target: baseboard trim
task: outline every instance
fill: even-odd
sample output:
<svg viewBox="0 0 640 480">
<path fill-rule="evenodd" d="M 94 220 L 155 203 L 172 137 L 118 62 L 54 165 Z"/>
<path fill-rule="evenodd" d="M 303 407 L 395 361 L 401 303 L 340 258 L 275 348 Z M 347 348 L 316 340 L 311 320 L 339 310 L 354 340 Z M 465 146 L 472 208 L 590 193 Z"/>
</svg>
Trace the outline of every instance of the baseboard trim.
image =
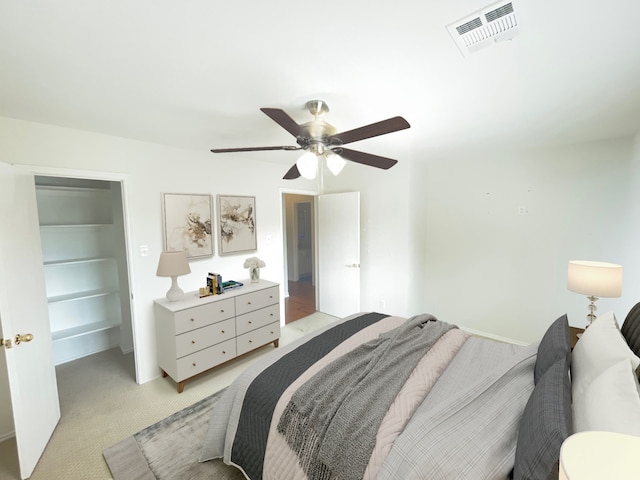
<svg viewBox="0 0 640 480">
<path fill-rule="evenodd" d="M 0 443 L 15 437 L 15 431 L 11 431 L 9 432 L 4 434 L 0 434 Z"/>
<path fill-rule="evenodd" d="M 470 333 L 476 336 L 484 337 L 504 343 L 508 343 L 513 344 L 524 346 L 528 345 L 528 343 L 506 337 L 504 337 L 472 329 L 464 327 L 460 327 L 460 329 Z"/>
</svg>

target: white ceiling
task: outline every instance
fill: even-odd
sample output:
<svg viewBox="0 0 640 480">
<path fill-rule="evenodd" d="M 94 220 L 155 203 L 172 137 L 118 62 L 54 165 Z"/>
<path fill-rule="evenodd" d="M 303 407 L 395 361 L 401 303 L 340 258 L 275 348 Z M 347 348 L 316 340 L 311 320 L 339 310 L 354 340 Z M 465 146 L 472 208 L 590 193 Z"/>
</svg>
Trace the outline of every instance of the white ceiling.
<svg viewBox="0 0 640 480">
<path fill-rule="evenodd" d="M 464 58 L 446 31 L 446 25 L 494 2 L 482 0 L 325 0 L 317 3 L 294 0 L 102 0 L 0 0 L 0 115 L 204 151 L 210 148 L 295 144 L 293 137 L 259 111 L 259 107 L 284 108 L 299 124 L 311 119 L 303 104 L 314 97 L 326 100 L 332 110 L 325 119 L 342 131 L 401 114 L 413 125 L 411 129 L 354 144 L 350 147 L 397 158 L 412 157 L 419 160 L 456 147 L 513 146 L 570 143 L 632 134 L 640 130 L 640 2 L 636 0 L 513 0 L 520 27 L 519 36 Z M 290 163 L 292 153 L 255 152 L 251 157 Z"/>
</svg>

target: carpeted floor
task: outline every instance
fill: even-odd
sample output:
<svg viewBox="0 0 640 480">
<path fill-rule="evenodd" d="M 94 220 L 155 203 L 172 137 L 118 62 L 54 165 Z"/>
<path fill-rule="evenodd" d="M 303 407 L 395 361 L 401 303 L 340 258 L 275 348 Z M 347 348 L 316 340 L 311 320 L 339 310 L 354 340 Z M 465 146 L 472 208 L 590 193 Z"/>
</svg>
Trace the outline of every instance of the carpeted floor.
<svg viewBox="0 0 640 480">
<path fill-rule="evenodd" d="M 224 388 L 247 366 L 272 350 L 274 346 L 267 346 L 220 367 L 187 383 L 183 393 L 177 394 L 175 382 L 168 378 L 159 378 L 138 386 L 134 380 L 133 354 L 122 355 L 117 348 L 61 365 L 56 368 L 62 417 L 30 480 L 107 480 L 112 477 L 102 455 L 104 449 Z M 336 319 L 320 312 L 285 326 L 282 330 L 280 345 L 284 345 Z M 20 476 L 14 437 L 0 443 L 0 480 L 19 480 Z"/>
<path fill-rule="evenodd" d="M 201 463 L 197 461 L 204 436 L 207 430 L 208 419 L 222 392 L 222 390 L 150 426 L 102 452 L 115 480 L 160 480 L 187 479 L 194 480 L 215 478 L 221 480 L 241 480 L 245 478 L 238 469 L 226 465 L 219 461 L 214 461 Z"/>
</svg>

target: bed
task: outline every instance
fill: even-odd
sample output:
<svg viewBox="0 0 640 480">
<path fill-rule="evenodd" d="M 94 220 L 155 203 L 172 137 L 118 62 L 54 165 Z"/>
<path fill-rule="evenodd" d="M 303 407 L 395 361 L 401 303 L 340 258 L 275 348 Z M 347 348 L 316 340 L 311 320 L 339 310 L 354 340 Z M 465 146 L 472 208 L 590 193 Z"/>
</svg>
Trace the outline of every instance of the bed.
<svg viewBox="0 0 640 480">
<path fill-rule="evenodd" d="M 406 318 L 364 312 L 338 321 L 272 353 L 244 371 L 226 391 L 214 409 L 200 455 L 201 462 L 218 458 L 236 467 L 250 480 L 297 480 L 364 479 L 397 480 L 426 479 L 538 479 L 557 478 L 560 447 L 565 438 L 576 431 L 600 429 L 640 435 L 640 387 L 637 376 L 640 372 L 640 303 L 629 313 L 621 331 L 613 313 L 603 314 L 587 329 L 571 352 L 567 315 L 553 321 L 540 341 L 525 347 L 478 337 L 427 314 Z M 603 397 L 615 408 L 602 409 Z M 618 403 L 610 403 L 611 392 Z"/>
</svg>

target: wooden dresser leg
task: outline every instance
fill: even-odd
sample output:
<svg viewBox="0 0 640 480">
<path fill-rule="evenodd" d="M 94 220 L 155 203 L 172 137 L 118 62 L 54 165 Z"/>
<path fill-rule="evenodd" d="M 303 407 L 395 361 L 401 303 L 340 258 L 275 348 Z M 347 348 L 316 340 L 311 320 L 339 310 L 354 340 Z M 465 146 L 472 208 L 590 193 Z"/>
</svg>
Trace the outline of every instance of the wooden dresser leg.
<svg viewBox="0 0 640 480">
<path fill-rule="evenodd" d="M 273 341 L 274 347 L 277 348 L 279 347 L 279 339 L 277 339 Z"/>
<path fill-rule="evenodd" d="M 165 378 L 169 375 L 163 370 L 162 371 L 162 377 Z"/>
<path fill-rule="evenodd" d="M 177 391 L 178 393 L 182 393 L 184 389 L 184 385 L 185 383 L 183 380 L 182 382 L 178 382 Z"/>
</svg>

